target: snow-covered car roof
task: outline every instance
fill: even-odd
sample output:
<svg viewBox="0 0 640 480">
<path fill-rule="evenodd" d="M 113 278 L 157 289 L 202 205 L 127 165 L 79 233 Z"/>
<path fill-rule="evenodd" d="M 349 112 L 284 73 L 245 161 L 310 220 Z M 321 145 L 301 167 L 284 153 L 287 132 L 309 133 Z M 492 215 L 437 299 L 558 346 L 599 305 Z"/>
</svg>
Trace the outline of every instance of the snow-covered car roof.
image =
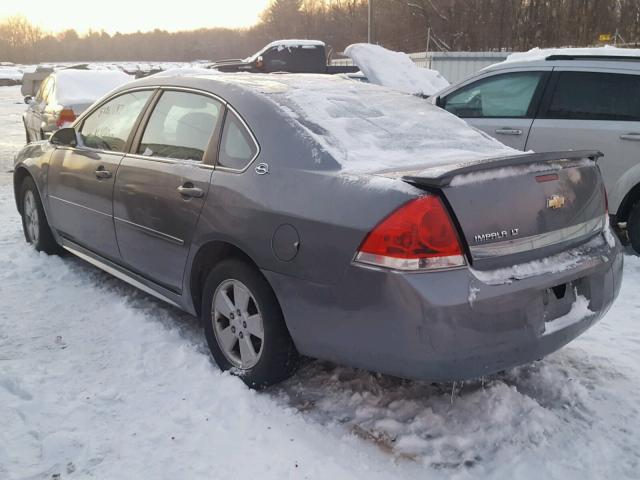
<svg viewBox="0 0 640 480">
<path fill-rule="evenodd" d="M 386 49 L 378 45 L 361 43 L 349 45 L 343 53 L 352 59 L 365 75 L 369 82 L 380 85 L 409 94 L 429 96 L 449 86 L 449 82 L 437 71 L 425 68 L 418 67 L 415 63 L 407 54 Z"/>
<path fill-rule="evenodd" d="M 91 70 L 63 69 L 55 72 L 56 82 L 55 91 L 56 101 L 61 105 L 70 106 L 91 104 L 112 90 L 132 80 L 133 77 L 121 71 L 115 70 Z"/>
<path fill-rule="evenodd" d="M 456 164 L 460 162 L 523 153 L 510 148 L 467 124 L 457 117 L 417 97 L 376 85 L 353 81 L 340 76 L 313 74 L 215 74 L 186 75 L 241 89 L 243 97 L 250 92 L 273 103 L 281 114 L 300 131 L 313 140 L 339 163 L 343 170 L 366 172 L 412 166 Z M 211 90 L 224 96 L 224 87 Z"/>
<path fill-rule="evenodd" d="M 594 47 L 576 48 L 572 47 L 558 48 L 546 48 L 542 49 L 537 47 L 525 52 L 513 52 L 503 61 L 486 68 L 491 68 L 501 66 L 510 66 L 515 63 L 523 63 L 543 61 L 550 57 L 556 56 L 575 57 L 617 57 L 622 60 L 624 57 L 635 58 L 640 58 L 640 49 L 623 48 L 619 48 L 611 46 L 605 46 L 601 47 Z"/>
</svg>

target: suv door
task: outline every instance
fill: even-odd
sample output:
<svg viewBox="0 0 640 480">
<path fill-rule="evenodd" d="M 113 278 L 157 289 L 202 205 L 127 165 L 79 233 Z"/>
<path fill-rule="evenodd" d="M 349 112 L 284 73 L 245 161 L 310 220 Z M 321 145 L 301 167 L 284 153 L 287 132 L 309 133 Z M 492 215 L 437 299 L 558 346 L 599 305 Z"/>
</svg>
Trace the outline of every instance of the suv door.
<svg viewBox="0 0 640 480">
<path fill-rule="evenodd" d="M 124 93 L 104 103 L 86 116 L 76 128 L 78 132 L 79 144 L 76 148 L 58 146 L 51 156 L 48 186 L 48 199 L 50 207 L 52 225 L 66 238 L 109 259 L 118 261 L 120 257 L 114 231 L 113 218 L 113 189 L 118 167 L 132 135 L 132 130 L 145 106 L 151 97 L 153 90 L 143 90 Z"/>
<path fill-rule="evenodd" d="M 472 80 L 452 92 L 441 97 L 438 102 L 441 107 L 465 120 L 471 125 L 496 138 L 503 143 L 517 149 L 524 150 L 526 142 L 540 99 L 548 78 L 548 72 L 538 69 L 534 71 L 516 71 L 493 73 L 476 80 Z"/>
<path fill-rule="evenodd" d="M 224 108 L 223 103 L 209 95 L 174 89 L 165 89 L 142 123 L 130 153 L 123 158 L 116 181 L 114 192 L 114 216 L 117 239 L 124 265 L 131 270 L 176 293 L 181 292 L 183 275 L 189 250 L 198 219 L 208 191 Z"/>
<path fill-rule="evenodd" d="M 610 211 L 615 213 L 624 197 L 640 178 L 640 173 L 633 177 L 624 174 L 640 163 L 640 74 L 627 70 L 607 70 L 568 68 L 556 67 L 550 85 L 549 92 L 542 104 L 539 116 L 534 122 L 526 148 L 539 152 L 575 149 L 591 149 L 603 151 L 604 157 L 599 163 L 608 192 Z"/>
</svg>

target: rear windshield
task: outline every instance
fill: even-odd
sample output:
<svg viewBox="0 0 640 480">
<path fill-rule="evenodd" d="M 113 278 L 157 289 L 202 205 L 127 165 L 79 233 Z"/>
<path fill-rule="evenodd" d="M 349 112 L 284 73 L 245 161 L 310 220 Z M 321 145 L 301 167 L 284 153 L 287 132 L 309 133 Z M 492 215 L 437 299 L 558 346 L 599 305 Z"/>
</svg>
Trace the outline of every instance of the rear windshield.
<svg viewBox="0 0 640 480">
<path fill-rule="evenodd" d="M 343 169 L 365 171 L 429 164 L 441 165 L 492 157 L 513 155 L 523 153 L 512 149 L 483 133 L 471 127 L 462 120 L 418 97 L 393 91 L 382 87 L 337 77 L 312 75 L 304 76 L 282 75 L 282 84 L 275 88 L 276 81 L 263 80 L 271 85 L 254 85 L 275 102 L 287 116 L 294 120 L 305 134 L 313 138 L 339 162 Z"/>
</svg>

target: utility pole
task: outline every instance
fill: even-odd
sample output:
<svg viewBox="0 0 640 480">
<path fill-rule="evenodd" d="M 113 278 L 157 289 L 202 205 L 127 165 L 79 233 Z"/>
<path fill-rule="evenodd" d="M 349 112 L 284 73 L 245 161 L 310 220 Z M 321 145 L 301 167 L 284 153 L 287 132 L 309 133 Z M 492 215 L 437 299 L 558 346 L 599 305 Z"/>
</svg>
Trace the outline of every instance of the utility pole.
<svg viewBox="0 0 640 480">
<path fill-rule="evenodd" d="M 372 42 L 372 8 L 373 8 L 372 4 L 373 0 L 368 0 L 368 26 L 367 37 L 367 41 L 370 45 Z"/>
</svg>

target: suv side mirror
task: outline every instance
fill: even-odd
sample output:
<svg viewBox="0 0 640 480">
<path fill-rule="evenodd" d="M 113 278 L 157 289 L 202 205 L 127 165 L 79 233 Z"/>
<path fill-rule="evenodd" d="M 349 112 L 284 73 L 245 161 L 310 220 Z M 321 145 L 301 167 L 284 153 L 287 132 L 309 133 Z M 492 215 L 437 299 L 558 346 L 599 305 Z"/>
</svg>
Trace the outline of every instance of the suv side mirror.
<svg viewBox="0 0 640 480">
<path fill-rule="evenodd" d="M 28 105 L 32 103 L 34 100 L 33 96 L 29 95 L 28 95 L 24 97 L 24 103 Z"/>
<path fill-rule="evenodd" d="M 446 102 L 441 96 L 437 96 L 435 100 L 435 105 L 441 108 L 444 108 L 446 104 Z"/>
<path fill-rule="evenodd" d="M 75 147 L 78 146 L 78 137 L 75 129 L 68 127 L 66 128 L 62 128 L 53 133 L 50 138 L 50 143 L 57 146 Z"/>
</svg>

